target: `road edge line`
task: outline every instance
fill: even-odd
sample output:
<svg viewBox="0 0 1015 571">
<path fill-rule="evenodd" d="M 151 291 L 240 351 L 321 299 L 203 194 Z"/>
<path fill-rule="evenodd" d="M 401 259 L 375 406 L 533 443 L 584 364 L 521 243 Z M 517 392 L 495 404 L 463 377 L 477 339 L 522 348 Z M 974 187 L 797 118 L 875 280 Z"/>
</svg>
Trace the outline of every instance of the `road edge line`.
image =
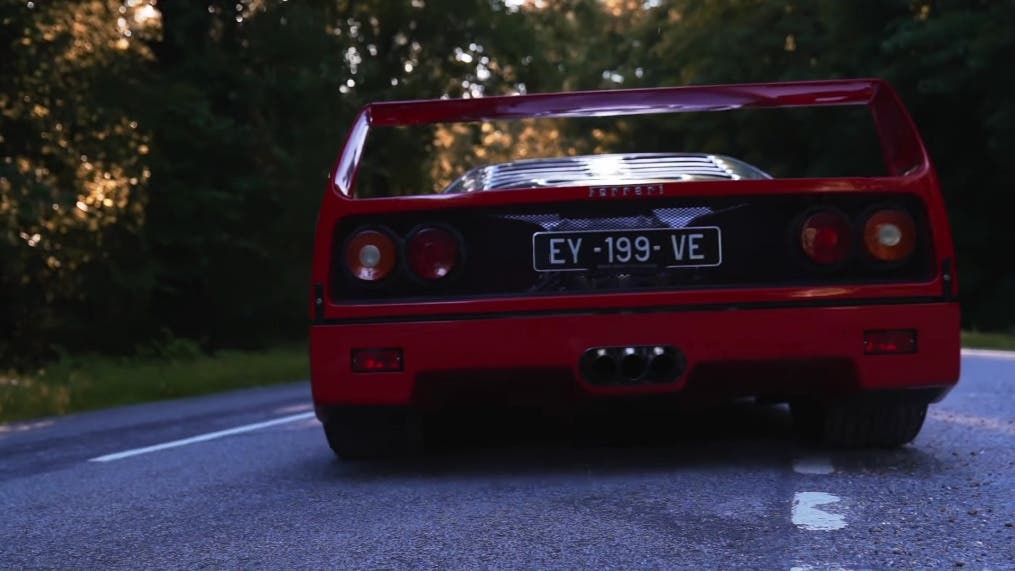
<svg viewBox="0 0 1015 571">
<path fill-rule="evenodd" d="M 105 455 L 89 459 L 88 462 L 109 462 L 139 455 L 211 440 L 281 424 L 313 418 L 315 413 L 307 412 L 241 426 L 163 443 Z"/>
<path fill-rule="evenodd" d="M 1015 351 L 992 349 L 961 348 L 961 356 L 983 357 L 1010 360 L 1015 360 Z"/>
</svg>

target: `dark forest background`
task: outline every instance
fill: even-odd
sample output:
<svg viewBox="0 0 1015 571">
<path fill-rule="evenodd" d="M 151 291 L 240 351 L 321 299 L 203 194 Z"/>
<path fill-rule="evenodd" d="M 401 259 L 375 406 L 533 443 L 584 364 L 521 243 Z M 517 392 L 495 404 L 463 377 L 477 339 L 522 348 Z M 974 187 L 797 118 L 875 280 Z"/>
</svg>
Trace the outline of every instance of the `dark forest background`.
<svg viewBox="0 0 1015 571">
<path fill-rule="evenodd" d="M 71 352 L 130 354 L 146 343 L 190 338 L 206 349 L 255 348 L 302 338 L 306 332 L 309 264 L 316 211 L 330 167 L 356 110 L 367 101 L 565 90 L 873 76 L 886 78 L 899 90 L 919 126 L 941 178 L 955 231 L 966 328 L 1011 329 L 1015 321 L 1015 240 L 1009 207 L 1015 179 L 1015 0 L 672 0 L 532 0 L 521 2 L 438 0 L 377 1 L 293 0 L 0 0 L 0 365 L 21 366 Z M 413 138 L 396 137 L 386 157 L 423 157 L 419 169 L 387 168 L 433 188 L 461 169 L 438 158 L 475 157 L 477 140 L 488 148 L 546 150 L 545 131 L 522 125 L 506 135 L 448 129 Z M 606 149 L 625 136 L 659 136 L 621 124 L 574 143 L 583 149 Z M 764 146 L 778 123 L 731 123 L 746 151 Z M 840 132 L 830 123 L 798 121 L 796 128 L 835 146 Z M 721 149 L 711 129 L 685 122 L 691 141 Z M 807 145 L 793 144 L 789 163 L 812 164 Z"/>
</svg>

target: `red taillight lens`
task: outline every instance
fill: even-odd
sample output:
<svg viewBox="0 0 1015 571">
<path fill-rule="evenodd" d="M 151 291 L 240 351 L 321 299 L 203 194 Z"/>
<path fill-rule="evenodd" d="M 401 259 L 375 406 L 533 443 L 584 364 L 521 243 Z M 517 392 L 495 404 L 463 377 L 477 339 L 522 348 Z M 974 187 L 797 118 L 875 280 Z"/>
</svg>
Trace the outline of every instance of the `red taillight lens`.
<svg viewBox="0 0 1015 571">
<path fill-rule="evenodd" d="M 864 332 L 864 354 L 894 354 L 915 353 L 917 349 L 915 330 L 869 330 Z"/>
<path fill-rule="evenodd" d="M 388 372 L 401 371 L 403 367 L 403 363 L 402 350 L 398 348 L 373 348 L 371 349 L 353 349 L 352 354 L 351 367 L 353 372 Z"/>
<path fill-rule="evenodd" d="M 457 237 L 448 230 L 436 227 L 425 227 L 414 232 L 407 241 L 406 256 L 408 264 L 413 273 L 422 278 L 429 281 L 439 280 L 450 274 L 458 265 L 460 257 L 460 246 Z"/>
<path fill-rule="evenodd" d="M 832 265 L 844 261 L 850 250 L 851 242 L 850 236 L 851 230 L 849 223 L 844 215 L 834 210 L 826 210 L 812 215 L 806 219 L 801 229 L 800 239 L 802 248 L 811 260 L 819 264 Z"/>
<path fill-rule="evenodd" d="M 916 230 L 914 221 L 908 213 L 902 210 L 880 210 L 871 215 L 867 220 L 864 227 L 864 243 L 869 253 L 876 259 L 881 261 L 892 262 L 902 261 L 911 255 L 915 248 L 916 238 Z"/>
<path fill-rule="evenodd" d="M 354 235 L 346 247 L 346 264 L 353 275 L 360 280 L 369 281 L 378 281 L 383 279 L 391 273 L 395 267 L 398 254 L 397 247 L 393 239 L 386 233 L 376 230 L 363 230 Z"/>
</svg>

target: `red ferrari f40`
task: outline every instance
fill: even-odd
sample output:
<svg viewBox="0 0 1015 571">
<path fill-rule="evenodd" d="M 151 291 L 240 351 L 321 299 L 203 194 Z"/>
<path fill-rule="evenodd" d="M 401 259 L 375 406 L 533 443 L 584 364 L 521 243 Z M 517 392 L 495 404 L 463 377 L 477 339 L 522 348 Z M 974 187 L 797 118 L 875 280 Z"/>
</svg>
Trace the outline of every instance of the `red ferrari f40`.
<svg viewBox="0 0 1015 571">
<path fill-rule="evenodd" d="M 790 402 L 795 424 L 805 436 L 827 446 L 892 447 L 911 442 L 921 428 L 929 404 L 942 399 L 959 378 L 959 310 L 953 244 L 938 181 L 919 134 L 896 93 L 881 80 L 828 81 L 663 88 L 373 103 L 358 115 L 334 169 L 320 209 L 312 274 L 310 350 L 313 400 L 330 445 L 341 458 L 364 457 L 397 449 L 412 437 L 411 422 L 429 385 L 445 381 L 478 388 L 492 380 L 564 384 L 583 397 L 693 398 L 716 392 Z M 852 106 L 872 120 L 881 174 L 843 177 L 777 177 L 737 157 L 682 148 L 661 151 L 577 153 L 477 164 L 438 192 L 373 198 L 359 193 L 365 144 L 371 130 L 387 127 L 567 119 L 832 106 Z M 393 172 L 406 167 L 397 149 L 381 149 L 380 162 Z"/>
</svg>

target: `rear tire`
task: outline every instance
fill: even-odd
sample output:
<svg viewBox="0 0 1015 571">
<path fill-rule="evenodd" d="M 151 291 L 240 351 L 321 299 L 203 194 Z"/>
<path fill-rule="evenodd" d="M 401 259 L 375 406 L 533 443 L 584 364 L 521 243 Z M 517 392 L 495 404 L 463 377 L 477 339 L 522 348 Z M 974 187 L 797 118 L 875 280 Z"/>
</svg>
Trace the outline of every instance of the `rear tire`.
<svg viewBox="0 0 1015 571">
<path fill-rule="evenodd" d="M 896 399 L 868 398 L 864 397 L 843 402 L 823 403 L 811 401 L 794 402 L 791 406 L 795 428 L 805 439 L 820 446 L 840 448 L 893 448 L 902 446 L 912 441 L 918 434 L 924 422 L 928 406 L 926 402 L 914 402 Z"/>
<path fill-rule="evenodd" d="M 422 446 L 422 431 L 418 415 L 404 409 L 363 408 L 345 408 L 340 412 L 336 413 L 323 422 L 325 436 L 333 452 L 342 460 L 363 460 L 406 455 L 420 451 Z"/>
</svg>

